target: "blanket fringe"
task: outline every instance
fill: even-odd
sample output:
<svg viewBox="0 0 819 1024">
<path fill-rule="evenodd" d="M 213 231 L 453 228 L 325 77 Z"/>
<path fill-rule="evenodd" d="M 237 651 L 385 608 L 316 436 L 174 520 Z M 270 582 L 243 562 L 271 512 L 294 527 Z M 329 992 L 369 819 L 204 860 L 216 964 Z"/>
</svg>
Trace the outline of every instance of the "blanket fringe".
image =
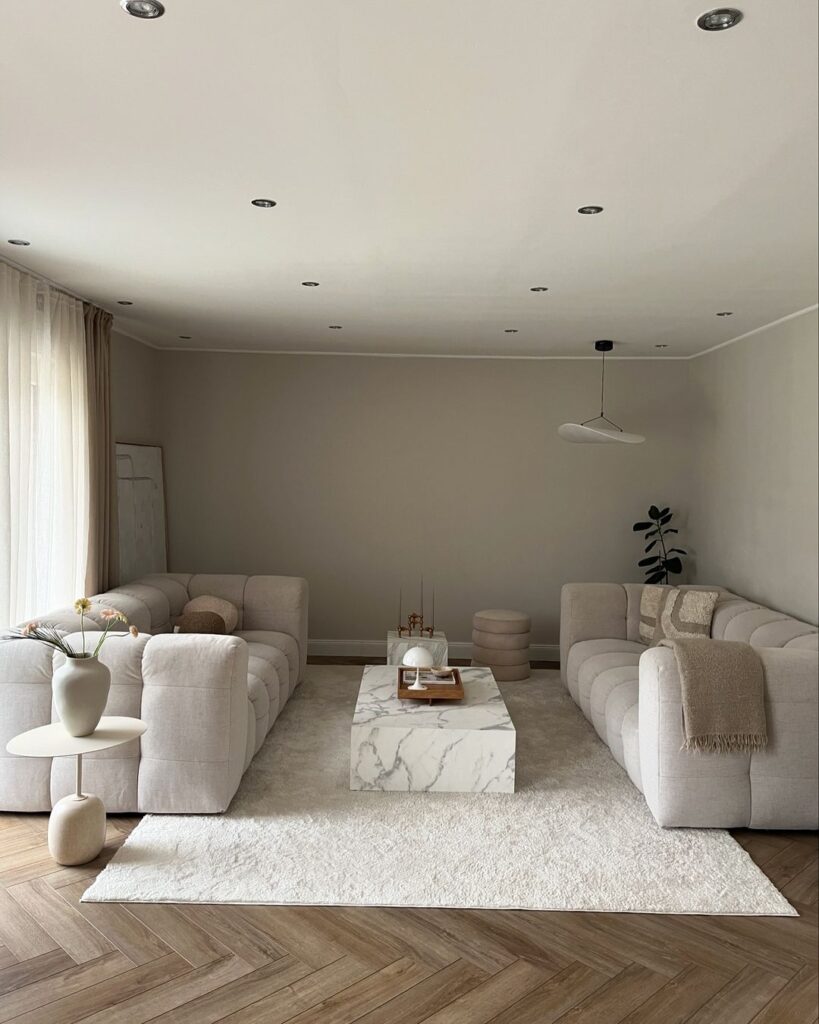
<svg viewBox="0 0 819 1024">
<path fill-rule="evenodd" d="M 687 739 L 681 749 L 688 752 L 699 753 L 752 753 L 764 750 L 767 746 L 767 736 L 763 734 L 715 734 L 692 737 Z"/>
</svg>

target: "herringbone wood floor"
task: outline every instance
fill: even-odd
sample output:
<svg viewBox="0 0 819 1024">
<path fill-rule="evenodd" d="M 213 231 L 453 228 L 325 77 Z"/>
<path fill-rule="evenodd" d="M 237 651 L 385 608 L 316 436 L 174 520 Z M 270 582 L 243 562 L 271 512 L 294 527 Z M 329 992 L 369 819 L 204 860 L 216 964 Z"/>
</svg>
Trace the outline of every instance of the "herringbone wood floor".
<svg viewBox="0 0 819 1024">
<path fill-rule="evenodd" d="M 525 912 L 448 911 L 353 908 L 79 904 L 80 895 L 139 818 L 110 818 L 108 846 L 98 861 L 80 868 L 60 868 L 51 861 L 45 845 L 45 815 L 1 815 L 0 828 L 0 1020 L 24 1024 L 136 1024 L 140 1022 L 344 1024 L 548 1024 L 552 1022 L 739 1024 L 807 1024 L 817 1020 L 817 840 L 815 835 L 741 832 L 736 837 L 803 915 L 799 918 L 736 918 Z"/>
</svg>

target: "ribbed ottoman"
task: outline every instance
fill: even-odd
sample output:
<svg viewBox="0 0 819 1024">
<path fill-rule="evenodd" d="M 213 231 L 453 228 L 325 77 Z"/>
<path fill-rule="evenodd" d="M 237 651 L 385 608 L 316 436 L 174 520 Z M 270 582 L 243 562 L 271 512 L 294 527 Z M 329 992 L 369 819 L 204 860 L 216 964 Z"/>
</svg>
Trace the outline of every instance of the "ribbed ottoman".
<svg viewBox="0 0 819 1024">
<path fill-rule="evenodd" d="M 488 610 L 475 613 L 473 617 L 473 633 L 472 664 L 491 668 L 496 679 L 500 681 L 514 681 L 528 678 L 530 674 L 529 651 L 531 620 L 527 613 L 511 610 Z"/>
</svg>

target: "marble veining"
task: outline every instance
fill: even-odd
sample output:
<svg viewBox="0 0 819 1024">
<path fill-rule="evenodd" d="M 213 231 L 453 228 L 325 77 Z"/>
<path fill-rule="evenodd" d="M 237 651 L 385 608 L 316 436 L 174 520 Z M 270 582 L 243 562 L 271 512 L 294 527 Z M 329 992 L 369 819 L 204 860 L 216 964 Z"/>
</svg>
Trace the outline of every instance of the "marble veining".
<svg viewBox="0 0 819 1024">
<path fill-rule="evenodd" d="M 514 792 L 516 735 L 515 728 L 490 669 L 478 668 L 460 669 L 466 694 L 463 701 L 431 704 L 399 699 L 396 694 L 397 675 L 395 666 L 369 666 L 364 670 L 351 730 L 351 755 L 350 788 L 356 790 L 463 792 Z"/>
</svg>

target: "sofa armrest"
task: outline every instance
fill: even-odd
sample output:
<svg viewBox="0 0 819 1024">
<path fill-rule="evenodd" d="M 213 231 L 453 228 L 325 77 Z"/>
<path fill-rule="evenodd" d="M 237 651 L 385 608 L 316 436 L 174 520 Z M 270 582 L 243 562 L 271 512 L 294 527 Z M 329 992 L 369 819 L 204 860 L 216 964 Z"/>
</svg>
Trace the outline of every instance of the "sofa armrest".
<svg viewBox="0 0 819 1024">
<path fill-rule="evenodd" d="M 627 637 L 627 600 L 625 588 L 619 583 L 570 583 L 563 585 L 561 592 L 560 641 L 561 676 L 566 686 L 566 668 L 568 653 L 572 645 L 584 640 Z"/>
<path fill-rule="evenodd" d="M 643 791 L 649 807 L 658 823 L 667 827 L 712 827 L 817 828 L 817 761 L 819 742 L 817 679 L 817 653 L 809 651 L 757 648 L 764 667 L 768 747 L 759 753 L 713 754 L 693 753 L 682 750 L 684 736 L 680 678 L 672 649 L 660 647 L 647 650 L 639 661 L 639 746 Z"/>
<path fill-rule="evenodd" d="M 151 637 L 145 647 L 142 662 L 142 718 L 149 727 L 142 738 L 138 786 L 138 808 L 139 812 L 178 813 L 212 813 L 226 810 L 239 784 L 245 766 L 248 729 L 248 646 L 238 637 L 195 634 L 169 634 Z"/>
<path fill-rule="evenodd" d="M 299 646 L 300 667 L 298 681 L 302 681 L 307 660 L 309 587 L 306 578 L 268 575 L 258 575 L 247 578 L 244 593 L 243 631 L 270 630 L 286 633 L 295 638 Z"/>
</svg>

